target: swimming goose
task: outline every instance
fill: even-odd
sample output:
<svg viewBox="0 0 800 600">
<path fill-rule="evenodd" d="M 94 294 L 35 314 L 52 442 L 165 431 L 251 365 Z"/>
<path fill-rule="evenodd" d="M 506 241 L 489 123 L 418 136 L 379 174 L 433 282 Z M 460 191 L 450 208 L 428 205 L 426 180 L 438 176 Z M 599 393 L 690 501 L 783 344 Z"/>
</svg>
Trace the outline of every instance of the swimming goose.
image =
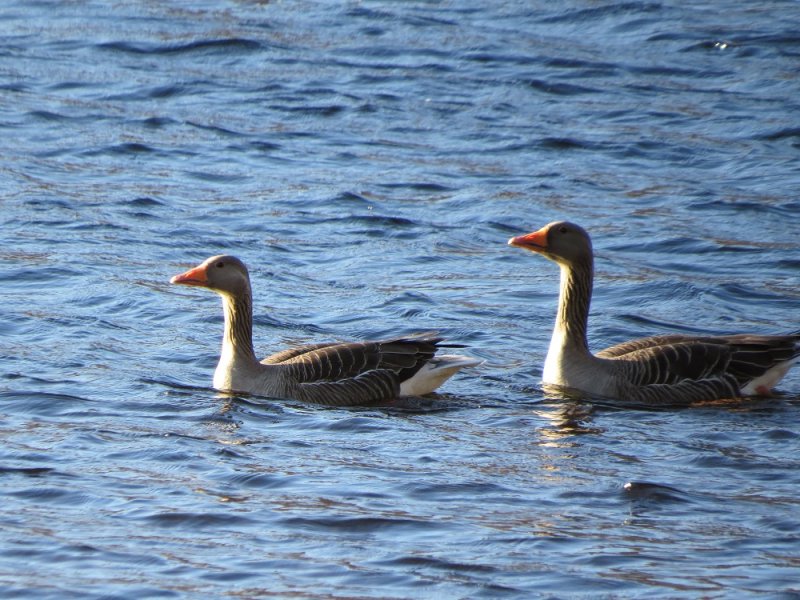
<svg viewBox="0 0 800 600">
<path fill-rule="evenodd" d="M 197 267 L 171 278 L 171 283 L 207 288 L 218 293 L 222 298 L 225 322 L 220 359 L 214 374 L 213 387 L 219 391 L 244 393 L 275 398 L 291 398 L 313 403 L 343 406 L 390 400 L 398 397 L 423 395 L 431 392 L 462 368 L 477 365 L 482 361 L 459 355 L 435 355 L 439 347 L 447 347 L 438 336 L 431 334 L 401 337 L 386 340 L 355 343 L 320 343 L 284 350 L 258 362 L 252 345 L 252 295 L 248 269 L 242 261 L 232 256 L 220 255 L 209 258 Z"/>
<path fill-rule="evenodd" d="M 794 364 L 800 361 L 800 332 L 788 335 L 738 335 L 720 336 L 662 335 L 629 341 L 592 354 L 587 344 L 587 325 L 593 282 L 593 254 L 590 235 L 578 225 L 567 222 L 553 222 L 537 231 L 509 239 L 508 244 L 538 253 L 558 264 L 561 270 L 560 295 L 556 320 L 543 371 L 543 382 L 592 394 L 640 404 L 685 405 L 695 402 L 768 394 Z"/>
</svg>

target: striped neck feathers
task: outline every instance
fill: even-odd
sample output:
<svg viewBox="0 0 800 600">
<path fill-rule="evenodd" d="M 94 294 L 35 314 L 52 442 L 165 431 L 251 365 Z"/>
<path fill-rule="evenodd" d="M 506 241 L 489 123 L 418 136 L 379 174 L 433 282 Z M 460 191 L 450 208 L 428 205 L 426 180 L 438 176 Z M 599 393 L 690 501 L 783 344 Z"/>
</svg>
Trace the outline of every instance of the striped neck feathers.
<svg viewBox="0 0 800 600">
<path fill-rule="evenodd" d="M 593 282 L 593 265 L 591 260 L 573 264 L 559 263 L 561 269 L 559 305 L 554 330 L 553 343 L 558 338 L 558 345 L 562 348 L 568 348 L 588 352 L 587 329 Z"/>
<path fill-rule="evenodd" d="M 222 344 L 221 361 L 243 359 L 257 363 L 252 340 L 252 303 L 249 285 L 246 290 L 234 295 L 226 293 L 221 294 L 222 298 L 225 323 Z"/>
</svg>

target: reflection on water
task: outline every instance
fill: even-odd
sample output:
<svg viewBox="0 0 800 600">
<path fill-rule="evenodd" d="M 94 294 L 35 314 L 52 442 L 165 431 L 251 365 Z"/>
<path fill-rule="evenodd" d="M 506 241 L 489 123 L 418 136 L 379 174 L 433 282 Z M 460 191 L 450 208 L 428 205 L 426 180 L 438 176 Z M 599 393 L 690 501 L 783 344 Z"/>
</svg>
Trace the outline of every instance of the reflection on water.
<svg viewBox="0 0 800 600">
<path fill-rule="evenodd" d="M 535 413 L 544 421 L 550 421 L 551 426 L 539 430 L 542 435 L 555 439 L 584 434 L 603 434 L 603 429 L 591 426 L 592 416 L 598 406 L 587 402 L 581 403 L 567 399 L 552 406 L 552 410 L 547 411 L 541 410 Z"/>
</svg>

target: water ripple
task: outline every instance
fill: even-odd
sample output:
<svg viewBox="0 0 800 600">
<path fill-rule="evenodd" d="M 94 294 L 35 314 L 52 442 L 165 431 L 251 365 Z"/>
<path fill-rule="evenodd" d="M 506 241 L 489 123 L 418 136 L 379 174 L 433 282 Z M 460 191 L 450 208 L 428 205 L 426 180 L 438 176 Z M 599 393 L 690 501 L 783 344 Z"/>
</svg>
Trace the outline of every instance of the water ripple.
<svg viewBox="0 0 800 600">
<path fill-rule="evenodd" d="M 558 268 L 541 258 L 508 250 L 507 238 L 565 217 L 590 229 L 598 256 L 589 332 L 593 348 L 669 330 L 705 334 L 798 330 L 798 246 L 797 10 L 791 2 L 686 4 L 628 1 L 565 5 L 514 1 L 499 3 L 209 3 L 16 3 L 4 13 L 0 83 L 2 210 L 0 358 L 1 595 L 12 597 L 551 597 L 670 597 L 778 595 L 796 592 L 799 369 L 788 374 L 775 398 L 653 411 L 551 392 L 539 382 L 556 307 Z M 251 266 L 257 345 L 261 348 L 436 330 L 486 363 L 450 379 L 436 395 L 359 408 L 314 407 L 291 401 L 220 394 L 210 388 L 224 322 L 218 297 L 169 285 L 169 276 L 221 251 L 237 254 Z"/>
</svg>

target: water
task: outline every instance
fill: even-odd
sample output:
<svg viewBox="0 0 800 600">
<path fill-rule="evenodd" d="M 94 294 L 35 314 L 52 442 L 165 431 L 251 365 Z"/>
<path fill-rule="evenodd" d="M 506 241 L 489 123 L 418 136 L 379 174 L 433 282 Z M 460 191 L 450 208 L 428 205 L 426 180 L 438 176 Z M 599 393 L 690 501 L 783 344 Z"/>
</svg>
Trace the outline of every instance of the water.
<svg viewBox="0 0 800 600">
<path fill-rule="evenodd" d="M 673 411 L 635 411 L 546 395 L 538 385 L 557 298 L 556 266 L 506 245 L 507 238 L 564 217 L 581 223 L 594 234 L 598 272 L 590 328 L 594 348 L 661 331 L 782 332 L 800 329 L 799 79 L 800 7 L 791 1 L 687 3 L 625 2 L 208 2 L 6 2 L 0 10 L 0 169 L 2 382 L 0 386 L 0 596 L 37 598 L 258 597 L 480 598 L 511 597 L 788 597 L 800 594 L 800 460 L 800 369 L 788 376 L 777 399 Z M 486 363 L 449 381 L 439 396 L 398 408 L 329 409 L 266 399 L 220 397 L 209 388 L 221 331 L 221 311 L 214 295 L 168 285 L 169 277 L 220 251 L 238 255 L 251 266 L 256 304 L 256 342 L 261 355 L 301 341 L 363 338 L 438 329 Z"/>
</svg>

